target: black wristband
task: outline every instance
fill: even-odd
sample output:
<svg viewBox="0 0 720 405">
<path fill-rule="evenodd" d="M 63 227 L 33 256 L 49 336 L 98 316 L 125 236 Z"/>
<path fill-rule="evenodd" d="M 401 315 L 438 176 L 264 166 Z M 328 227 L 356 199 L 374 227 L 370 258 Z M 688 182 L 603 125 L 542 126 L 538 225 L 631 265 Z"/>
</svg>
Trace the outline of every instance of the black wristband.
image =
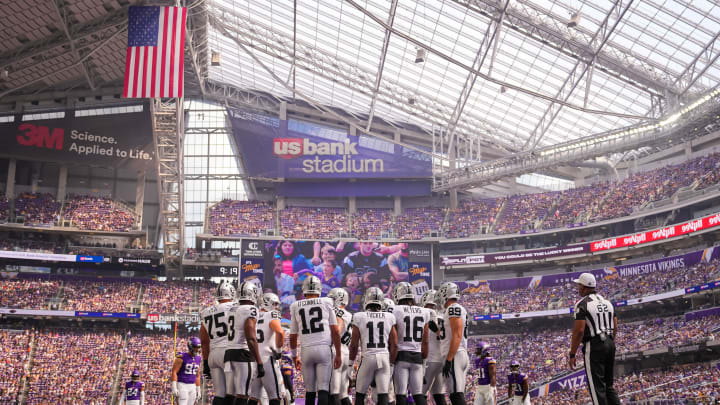
<svg viewBox="0 0 720 405">
<path fill-rule="evenodd" d="M 569 356 L 571 358 L 575 358 L 576 356 L 576 354 L 574 353 L 570 353 Z"/>
</svg>

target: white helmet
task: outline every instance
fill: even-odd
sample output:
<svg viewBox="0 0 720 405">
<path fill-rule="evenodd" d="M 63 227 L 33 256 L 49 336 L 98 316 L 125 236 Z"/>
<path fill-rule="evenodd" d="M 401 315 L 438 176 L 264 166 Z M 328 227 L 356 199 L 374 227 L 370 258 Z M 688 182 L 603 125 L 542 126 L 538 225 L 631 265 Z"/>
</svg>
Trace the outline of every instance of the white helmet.
<svg viewBox="0 0 720 405">
<path fill-rule="evenodd" d="M 422 307 L 427 307 L 425 306 L 430 305 L 437 306 L 435 300 L 436 295 L 436 291 L 432 289 L 427 291 L 422 295 L 420 302 Z"/>
<path fill-rule="evenodd" d="M 343 307 L 349 304 L 349 297 L 347 291 L 343 288 L 333 288 L 328 292 L 327 296 L 333 300 L 335 307 Z"/>
<path fill-rule="evenodd" d="M 398 282 L 393 289 L 392 293 L 392 297 L 394 301 L 398 303 L 405 299 L 409 299 L 414 300 L 415 296 L 413 291 L 412 286 L 409 282 Z"/>
<path fill-rule="evenodd" d="M 381 289 L 377 287 L 371 287 L 366 290 L 364 298 L 364 302 L 363 306 L 366 310 L 368 306 L 373 305 L 378 305 L 382 309 L 384 302 L 384 295 Z"/>
<path fill-rule="evenodd" d="M 231 300 L 235 298 L 236 290 L 234 286 L 230 282 L 222 281 L 218 286 L 216 290 L 216 300 Z"/>
<path fill-rule="evenodd" d="M 258 306 L 263 310 L 270 312 L 278 309 L 281 303 L 278 296 L 273 293 L 264 293 L 260 298 Z"/>
<path fill-rule="evenodd" d="M 255 305 L 258 301 L 260 292 L 257 285 L 252 282 L 242 282 L 239 287 L 237 291 L 237 301 L 251 301 Z"/>
<path fill-rule="evenodd" d="M 393 300 L 389 298 L 384 298 L 383 301 L 382 310 L 385 311 L 391 310 L 389 311 L 392 312 L 392 308 L 393 308 L 395 304 Z"/>
<path fill-rule="evenodd" d="M 321 282 L 319 278 L 313 275 L 307 277 L 304 281 L 302 285 L 302 289 L 303 295 L 307 296 L 309 294 L 321 295 L 322 290 L 322 286 Z"/>
<path fill-rule="evenodd" d="M 453 299 L 459 299 L 461 294 L 458 287 L 455 283 L 451 282 L 443 282 L 439 288 L 436 294 L 436 300 L 444 307 L 448 300 Z"/>
</svg>

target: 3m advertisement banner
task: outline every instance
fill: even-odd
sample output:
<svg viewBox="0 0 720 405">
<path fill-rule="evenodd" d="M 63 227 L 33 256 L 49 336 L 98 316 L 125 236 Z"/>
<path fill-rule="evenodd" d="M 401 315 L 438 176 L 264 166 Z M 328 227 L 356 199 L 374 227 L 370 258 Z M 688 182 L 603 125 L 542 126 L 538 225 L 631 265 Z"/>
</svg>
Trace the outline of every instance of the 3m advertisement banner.
<svg viewBox="0 0 720 405">
<path fill-rule="evenodd" d="M 16 115 L 13 122 L 0 123 L 0 142 L 3 146 L 1 154 L 21 159 L 76 163 L 87 165 L 145 170 L 153 168 L 154 150 L 149 107 L 145 106 L 142 112 L 75 117 L 75 110 L 65 110 L 63 118 L 22 121 L 22 115 Z"/>
<path fill-rule="evenodd" d="M 688 234 L 702 230 L 720 226 L 720 213 L 683 223 L 649 231 L 618 237 L 605 239 L 600 241 L 591 242 L 591 251 L 594 252 L 638 245 Z"/>
<path fill-rule="evenodd" d="M 561 247 L 538 249 L 496 253 L 476 254 L 445 256 L 440 257 L 442 266 L 458 266 L 487 264 L 504 263 L 533 260 L 539 260 L 590 253 L 590 248 L 589 244 L 580 244 Z"/>
<path fill-rule="evenodd" d="M 366 289 L 372 286 L 380 287 L 387 295 L 398 282 L 407 281 L 412 283 L 417 300 L 432 284 L 432 273 L 431 262 L 432 252 L 430 244 L 414 243 L 385 244 L 374 242 L 335 242 L 276 240 L 243 240 L 241 245 L 240 274 L 240 281 L 253 281 L 264 290 L 276 293 L 280 298 L 285 310 L 293 302 L 302 298 L 302 284 L 309 275 L 316 275 L 322 281 L 322 296 L 326 295 L 332 288 L 341 287 L 347 290 L 350 298 L 349 309 L 354 312 L 361 309 L 363 295 Z M 262 258 L 258 258 L 258 253 L 262 253 Z"/>
<path fill-rule="evenodd" d="M 430 156 L 374 137 L 364 136 L 352 136 L 344 131 L 303 122 L 282 120 L 228 110 L 234 136 L 249 175 L 254 177 L 277 178 L 430 178 L 432 173 Z"/>
</svg>

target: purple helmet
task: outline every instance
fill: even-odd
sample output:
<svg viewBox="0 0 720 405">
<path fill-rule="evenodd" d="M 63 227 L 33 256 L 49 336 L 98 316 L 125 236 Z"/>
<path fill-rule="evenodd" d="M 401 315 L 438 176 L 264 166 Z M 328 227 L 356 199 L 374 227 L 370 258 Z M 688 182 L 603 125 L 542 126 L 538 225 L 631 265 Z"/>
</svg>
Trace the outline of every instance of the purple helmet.
<svg viewBox="0 0 720 405">
<path fill-rule="evenodd" d="M 510 371 L 515 374 L 519 373 L 520 364 L 519 361 L 515 360 L 513 360 L 510 364 Z"/>
<path fill-rule="evenodd" d="M 484 341 L 480 341 L 477 345 L 475 354 L 481 357 L 485 357 L 489 356 L 489 351 L 490 345 L 488 342 Z"/>
<path fill-rule="evenodd" d="M 201 342 L 199 338 L 197 337 L 193 337 L 189 339 L 188 344 L 188 349 L 190 353 L 190 354 L 194 354 L 195 352 L 201 348 Z"/>
<path fill-rule="evenodd" d="M 131 376 L 131 380 L 136 381 L 138 381 L 140 377 L 140 374 L 138 370 L 136 369 L 132 371 Z"/>
</svg>

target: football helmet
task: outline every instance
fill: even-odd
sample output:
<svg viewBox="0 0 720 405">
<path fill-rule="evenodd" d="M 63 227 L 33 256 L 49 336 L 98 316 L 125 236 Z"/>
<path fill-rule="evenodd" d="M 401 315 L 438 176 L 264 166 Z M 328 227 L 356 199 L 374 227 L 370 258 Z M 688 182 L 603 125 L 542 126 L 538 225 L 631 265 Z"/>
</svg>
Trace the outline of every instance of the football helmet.
<svg viewBox="0 0 720 405">
<path fill-rule="evenodd" d="M 364 302 L 363 306 L 367 311 L 367 307 L 371 305 L 375 305 L 379 306 L 381 310 L 383 310 L 384 300 L 384 295 L 381 289 L 377 287 L 371 287 L 366 290 L 364 298 Z"/>
<path fill-rule="evenodd" d="M 199 338 L 197 337 L 193 337 L 189 339 L 188 344 L 188 353 L 194 356 L 200 350 L 201 346 L 201 342 Z"/>
<path fill-rule="evenodd" d="M 426 307 L 428 305 L 432 305 L 434 308 L 436 305 L 435 299 L 436 295 L 436 291 L 431 289 L 427 291 L 422 295 L 421 300 L 421 305 L 422 307 Z"/>
<path fill-rule="evenodd" d="M 317 295 L 321 295 L 322 290 L 322 286 L 321 282 L 319 278 L 313 275 L 307 277 L 304 281 L 302 285 L 302 291 L 304 296 L 311 294 Z"/>
<path fill-rule="evenodd" d="M 489 353 L 490 345 L 487 341 L 481 341 L 477 344 L 475 353 L 476 355 L 482 357 L 480 358 L 486 357 L 490 355 Z"/>
<path fill-rule="evenodd" d="M 405 299 L 410 299 L 414 301 L 415 297 L 412 286 L 409 282 L 398 282 L 393 289 L 392 293 L 392 297 L 394 301 L 398 303 Z"/>
<path fill-rule="evenodd" d="M 438 301 L 441 305 L 441 307 L 444 307 L 448 300 L 453 299 L 459 299 L 461 295 L 458 287 L 455 283 L 451 282 L 442 283 L 437 292 L 439 299 Z"/>
<path fill-rule="evenodd" d="M 257 285 L 251 282 L 242 282 L 239 287 L 237 291 L 237 301 L 250 301 L 254 306 L 258 301 L 260 293 Z"/>
<path fill-rule="evenodd" d="M 333 300 L 335 307 L 339 308 L 348 305 L 349 301 L 349 296 L 347 292 L 344 288 L 334 288 L 329 291 L 327 296 Z"/>
<path fill-rule="evenodd" d="M 392 308 L 394 307 L 395 303 L 392 299 L 388 298 L 384 298 L 383 301 L 382 309 L 383 311 L 387 311 Z"/>
<path fill-rule="evenodd" d="M 279 309 L 281 303 L 278 296 L 273 293 L 264 293 L 260 298 L 258 306 L 263 310 L 270 312 Z"/>
<path fill-rule="evenodd" d="M 140 377 L 140 372 L 136 369 L 132 371 L 131 376 L 131 380 L 134 381 L 139 381 Z"/>
<path fill-rule="evenodd" d="M 221 282 L 218 286 L 216 290 L 216 300 L 232 300 L 235 298 L 236 290 L 232 283 L 228 282 Z"/>
<path fill-rule="evenodd" d="M 510 365 L 510 369 L 511 373 L 516 374 L 520 373 L 519 372 L 520 365 L 519 361 L 515 360 L 513 360 Z"/>
</svg>

